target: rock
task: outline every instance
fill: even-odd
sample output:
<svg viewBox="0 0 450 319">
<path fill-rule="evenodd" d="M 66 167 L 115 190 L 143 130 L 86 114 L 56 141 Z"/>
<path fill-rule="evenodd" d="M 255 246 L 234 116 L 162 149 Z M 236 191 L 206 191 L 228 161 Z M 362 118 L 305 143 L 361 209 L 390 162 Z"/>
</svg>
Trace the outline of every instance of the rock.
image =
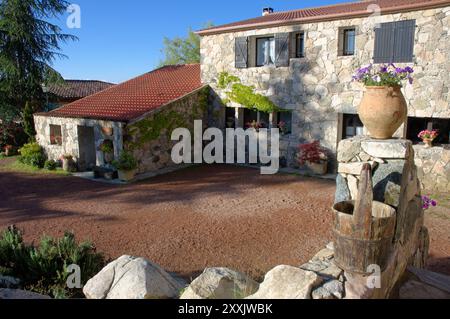
<svg viewBox="0 0 450 319">
<path fill-rule="evenodd" d="M 334 242 L 329 242 L 331 243 L 327 244 L 326 248 L 333 251 L 334 253 L 335 247 L 334 249 L 335 245 Z"/>
<path fill-rule="evenodd" d="M 22 290 L 10 289 L 0 289 L 0 299 L 18 300 L 22 300 L 43 299 L 51 299 L 51 297 L 32 292 Z"/>
<path fill-rule="evenodd" d="M 316 289 L 312 292 L 312 298 L 315 299 L 342 299 L 344 296 L 344 284 L 341 282 L 337 280 L 333 280 L 324 284 L 323 286 Z"/>
<path fill-rule="evenodd" d="M 264 282 L 260 286 L 258 292 L 246 299 L 311 299 L 311 291 L 323 281 L 318 275 L 313 272 L 307 271 L 294 267 L 281 265 L 275 268 L 266 274 Z"/>
<path fill-rule="evenodd" d="M 391 160 L 384 164 L 380 164 L 373 174 L 374 200 L 385 203 L 386 196 L 390 203 L 399 203 L 400 199 L 398 195 L 399 187 L 401 187 L 402 177 L 406 161 L 402 160 Z M 396 185 L 397 187 L 393 186 Z"/>
<path fill-rule="evenodd" d="M 358 137 L 354 137 L 356 138 L 343 140 L 339 143 L 337 158 L 338 162 L 347 163 L 352 161 L 355 157 L 357 155 L 361 152 L 361 139 Z"/>
<path fill-rule="evenodd" d="M 399 295 L 400 299 L 450 299 L 450 294 L 443 291 L 432 286 L 416 281 L 412 280 L 403 285 L 400 289 Z"/>
<path fill-rule="evenodd" d="M 372 170 L 373 169 L 379 164 L 376 162 L 372 161 L 370 162 L 361 162 L 343 163 L 339 163 L 338 172 L 339 173 L 359 176 L 361 173 L 363 166 L 368 163 L 372 166 Z"/>
<path fill-rule="evenodd" d="M 387 159 L 404 159 L 408 157 L 412 148 L 412 143 L 407 140 L 374 140 L 370 139 L 361 142 L 361 146 L 364 151 L 368 154 L 373 157 Z"/>
<path fill-rule="evenodd" d="M 339 277 L 343 274 L 343 270 L 337 266 L 334 262 L 334 260 L 328 261 L 313 260 L 308 263 L 301 266 L 300 265 L 300 269 L 313 272 L 325 279 L 339 279 Z"/>
<path fill-rule="evenodd" d="M 348 183 L 348 187 L 350 191 L 351 197 L 351 199 L 356 200 L 357 197 L 359 192 L 358 185 L 358 180 L 355 176 L 351 175 L 348 175 L 347 179 Z"/>
<path fill-rule="evenodd" d="M 225 268 L 208 268 L 199 277 L 195 279 L 182 295 L 179 299 L 242 299 L 255 293 L 259 289 L 259 284 L 244 274 Z"/>
<path fill-rule="evenodd" d="M 311 260 L 312 261 L 318 260 L 319 261 L 329 261 L 334 258 L 334 250 L 331 250 L 327 248 L 322 250 L 314 256 Z"/>
<path fill-rule="evenodd" d="M 83 290 L 85 296 L 89 299 L 164 299 L 177 298 L 181 290 L 185 287 L 166 272 L 158 266 L 142 258 L 138 258 L 129 256 L 123 256 L 109 264 L 98 274 L 87 283 Z"/>
<path fill-rule="evenodd" d="M 20 284 L 20 280 L 16 278 L 8 276 L 4 276 L 0 275 L 0 288 L 17 288 Z"/>
<path fill-rule="evenodd" d="M 336 179 L 336 183 L 337 189 L 336 187 L 335 203 L 339 203 L 345 201 L 351 200 L 351 196 L 350 191 L 347 184 L 347 180 L 340 174 L 338 174 Z"/>
</svg>

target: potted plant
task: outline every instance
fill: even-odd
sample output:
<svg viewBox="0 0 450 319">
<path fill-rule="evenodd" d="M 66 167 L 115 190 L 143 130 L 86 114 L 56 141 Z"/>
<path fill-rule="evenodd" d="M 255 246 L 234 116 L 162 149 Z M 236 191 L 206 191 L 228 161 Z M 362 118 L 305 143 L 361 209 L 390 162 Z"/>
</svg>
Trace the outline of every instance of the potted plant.
<svg viewBox="0 0 450 319">
<path fill-rule="evenodd" d="M 403 81 L 407 80 L 411 85 L 413 81 L 412 75 L 414 71 L 411 67 L 399 68 L 392 64 L 387 65 L 383 65 L 377 70 L 371 65 L 358 69 L 356 73 L 353 77 L 353 80 L 363 83 L 366 89 L 358 111 L 361 120 L 373 138 L 378 139 L 391 139 L 393 135 L 407 119 L 407 103 L 401 91 Z"/>
<path fill-rule="evenodd" d="M 136 160 L 131 153 L 124 151 L 120 155 L 118 160 L 113 162 L 113 166 L 118 170 L 119 179 L 123 181 L 131 181 L 134 177 L 136 173 L 136 170 L 138 166 Z"/>
<path fill-rule="evenodd" d="M 15 152 L 14 146 L 10 145 L 6 145 L 4 148 L 4 154 L 6 157 L 13 156 Z"/>
<path fill-rule="evenodd" d="M 111 164 L 114 159 L 114 149 L 113 142 L 110 140 L 105 140 L 100 146 L 100 151 L 102 151 L 104 155 L 104 159 L 105 163 L 110 164 Z"/>
<path fill-rule="evenodd" d="M 254 129 L 258 132 L 262 127 L 263 129 L 263 125 L 260 123 L 256 121 L 253 121 L 248 123 L 247 122 L 246 127 L 249 129 Z"/>
<path fill-rule="evenodd" d="M 434 140 L 439 136 L 439 132 L 436 130 L 424 130 L 419 133 L 418 137 L 422 139 L 425 144 L 426 149 L 427 148 L 431 148 Z"/>
<path fill-rule="evenodd" d="M 288 132 L 287 123 L 283 121 L 281 121 L 278 123 L 278 127 L 282 136 L 287 135 Z"/>
<path fill-rule="evenodd" d="M 72 172 L 73 170 L 74 165 L 73 164 L 73 156 L 68 154 L 65 154 L 61 156 L 60 159 L 62 163 L 62 167 L 65 172 Z"/>
<path fill-rule="evenodd" d="M 319 141 L 313 141 L 315 142 L 304 144 L 299 146 L 298 158 L 300 165 L 305 166 L 315 174 L 318 175 L 325 175 L 327 172 L 328 162 L 328 158 L 325 150 L 321 146 Z"/>
</svg>

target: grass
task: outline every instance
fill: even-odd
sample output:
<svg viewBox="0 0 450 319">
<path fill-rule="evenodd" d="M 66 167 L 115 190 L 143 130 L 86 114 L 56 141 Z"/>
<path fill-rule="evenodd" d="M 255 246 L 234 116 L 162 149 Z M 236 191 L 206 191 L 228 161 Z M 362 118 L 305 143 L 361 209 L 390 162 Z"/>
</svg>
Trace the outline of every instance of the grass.
<svg viewBox="0 0 450 319">
<path fill-rule="evenodd" d="M 15 157 L 0 157 L 0 171 L 7 172 L 23 173 L 30 174 L 49 174 L 54 175 L 69 176 L 70 174 L 64 171 L 60 168 L 54 171 L 46 170 L 20 163 L 17 156 Z"/>
</svg>

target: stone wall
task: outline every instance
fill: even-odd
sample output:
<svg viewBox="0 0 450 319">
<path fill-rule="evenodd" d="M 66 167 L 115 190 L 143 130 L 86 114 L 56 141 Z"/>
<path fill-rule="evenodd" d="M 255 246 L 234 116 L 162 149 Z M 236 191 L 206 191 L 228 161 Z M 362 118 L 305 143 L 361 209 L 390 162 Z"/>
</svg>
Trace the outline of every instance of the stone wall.
<svg viewBox="0 0 450 319">
<path fill-rule="evenodd" d="M 95 140 L 97 165 L 104 165 L 103 153 L 98 149 L 105 139 L 113 140 L 114 146 L 115 158 L 118 157 L 122 148 L 122 130 L 123 124 L 119 122 L 103 121 L 87 119 L 65 118 L 40 115 L 34 115 L 35 128 L 37 133 L 36 138 L 37 142 L 43 147 L 48 158 L 54 160 L 59 160 L 62 155 L 72 155 L 76 161 L 80 156 L 80 151 L 78 131 L 78 126 L 82 126 L 93 127 Z M 50 140 L 50 125 L 57 125 L 61 126 L 62 138 L 62 145 L 51 145 Z M 113 136 L 108 136 L 104 134 L 102 128 L 113 128 Z"/>
<path fill-rule="evenodd" d="M 177 142 L 171 141 L 171 135 L 173 130 L 177 128 L 189 128 L 193 137 L 194 120 L 203 120 L 204 127 L 208 126 L 207 110 L 208 96 L 209 92 L 209 88 L 204 88 L 194 92 L 189 95 L 162 108 L 128 125 L 124 129 L 124 147 L 132 152 L 138 163 L 138 170 L 137 174 L 143 174 L 177 166 L 171 159 L 172 148 Z"/>
<path fill-rule="evenodd" d="M 355 114 L 362 98 L 363 88 L 360 84 L 352 83 L 352 75 L 355 69 L 372 61 L 374 50 L 374 27 L 376 23 L 415 19 L 417 26 L 414 51 L 415 62 L 407 65 L 415 67 L 415 84 L 405 86 L 404 93 L 409 105 L 409 116 L 450 118 L 450 95 L 448 91 L 450 83 L 450 11 L 450 7 L 385 15 L 379 17 L 361 18 L 313 23 L 203 36 L 201 40 L 201 53 L 202 79 L 204 83 L 211 84 L 218 96 L 222 95 L 215 84 L 219 73 L 225 71 L 238 76 L 245 85 L 254 85 L 260 93 L 268 96 L 279 106 L 293 111 L 293 131 L 291 135 L 283 138 L 281 145 L 282 151 L 290 160 L 299 143 L 312 140 L 320 140 L 324 146 L 335 153 L 341 134 L 341 113 Z M 235 69 L 234 38 L 245 36 L 249 37 L 299 31 L 305 31 L 305 58 L 291 59 L 289 67 L 253 67 L 242 69 Z M 355 56 L 338 56 L 338 28 L 356 26 L 357 31 Z M 404 127 L 398 131 L 397 136 L 403 135 Z M 221 105 L 217 101 L 216 108 Z"/>
<path fill-rule="evenodd" d="M 418 176 L 421 182 L 422 189 L 426 192 L 450 193 L 450 150 L 442 147 L 425 148 L 423 145 L 416 145 L 414 148 L 416 156 L 415 157 L 415 162 L 418 169 Z"/>
<path fill-rule="evenodd" d="M 422 206 L 420 183 L 417 176 L 417 168 L 414 162 L 414 150 L 410 141 L 406 140 L 375 140 L 365 137 L 361 137 L 342 141 L 339 145 L 338 152 L 339 165 L 337 181 L 336 202 L 354 200 L 358 194 L 359 178 L 363 163 L 371 163 L 373 171 L 374 200 L 389 205 L 397 210 L 397 224 L 387 268 L 381 274 L 380 280 L 381 288 L 373 289 L 367 286 L 368 276 L 349 273 L 345 274 L 346 282 L 345 286 L 347 298 L 385 298 L 389 296 L 406 271 L 408 266 L 414 266 L 422 269 L 425 265 L 428 256 L 429 242 L 428 230 L 424 227 L 424 212 Z"/>
</svg>

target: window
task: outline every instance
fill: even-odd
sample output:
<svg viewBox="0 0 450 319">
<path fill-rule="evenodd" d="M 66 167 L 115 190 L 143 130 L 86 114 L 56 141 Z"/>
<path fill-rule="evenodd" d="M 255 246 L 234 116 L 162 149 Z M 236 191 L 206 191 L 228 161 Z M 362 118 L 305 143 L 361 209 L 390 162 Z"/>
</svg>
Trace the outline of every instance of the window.
<svg viewBox="0 0 450 319">
<path fill-rule="evenodd" d="M 414 48 L 416 24 L 415 20 L 405 20 L 396 22 L 384 23 L 378 28 L 375 29 L 375 38 L 374 61 L 376 63 L 404 63 L 413 62 L 414 54 Z"/>
<path fill-rule="evenodd" d="M 281 112 L 277 113 L 277 124 L 280 129 L 280 133 L 283 135 L 291 134 L 292 132 L 292 112 L 288 111 L 284 111 L 286 112 Z"/>
<path fill-rule="evenodd" d="M 50 144 L 53 145 L 57 145 L 61 146 L 62 144 L 62 133 L 61 126 L 57 125 L 50 125 Z"/>
<path fill-rule="evenodd" d="M 274 65 L 275 61 L 275 38 L 273 37 L 267 37 L 265 38 L 260 38 L 256 39 L 256 66 Z"/>
<path fill-rule="evenodd" d="M 296 35 L 296 52 L 295 54 L 296 58 L 303 58 L 305 55 L 305 35 L 304 33 L 300 33 Z"/>
<path fill-rule="evenodd" d="M 267 113 L 257 111 L 248 109 L 244 109 L 244 124 L 245 128 L 249 127 L 251 123 L 256 122 L 260 124 L 262 128 L 268 128 L 270 125 L 270 115 Z"/>
<path fill-rule="evenodd" d="M 359 117 L 357 114 L 344 114 L 343 117 L 343 134 L 342 138 L 345 139 L 351 138 L 357 136 L 365 134 L 363 133 L 364 126 Z"/>
<path fill-rule="evenodd" d="M 422 130 L 439 130 L 439 136 L 433 141 L 437 144 L 450 144 L 450 119 L 440 119 L 424 118 L 411 117 L 408 118 L 407 133 L 407 138 L 415 143 L 422 142 L 418 135 Z"/>
<path fill-rule="evenodd" d="M 353 27 L 347 27 L 345 28 L 340 28 L 339 31 L 339 50 L 338 55 L 343 56 L 351 56 L 355 54 L 355 47 L 356 29 Z"/>
<path fill-rule="evenodd" d="M 225 118 L 226 128 L 235 128 L 235 116 L 236 116 L 235 112 L 236 112 L 235 108 L 226 107 Z"/>
</svg>

